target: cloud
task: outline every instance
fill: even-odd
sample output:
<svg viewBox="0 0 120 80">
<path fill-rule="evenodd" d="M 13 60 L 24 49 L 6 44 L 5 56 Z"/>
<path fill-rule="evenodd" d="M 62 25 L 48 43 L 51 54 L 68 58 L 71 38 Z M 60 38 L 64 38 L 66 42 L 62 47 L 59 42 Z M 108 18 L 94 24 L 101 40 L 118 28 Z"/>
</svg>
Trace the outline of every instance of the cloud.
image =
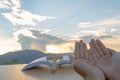
<svg viewBox="0 0 120 80">
<path fill-rule="evenodd" d="M 54 17 L 47 17 L 34 14 L 32 14 L 32 13 L 28 11 L 23 10 L 20 12 L 12 12 L 6 13 L 2 13 L 3 16 L 7 19 L 14 25 L 30 25 L 34 26 L 39 22 L 44 21 L 48 19 L 54 19 Z"/>
<path fill-rule="evenodd" d="M 15 40 L 18 40 L 19 39 L 19 35 L 22 35 L 33 38 L 37 38 L 34 36 L 33 36 L 32 32 L 27 29 L 28 28 L 24 28 L 22 29 L 21 29 L 13 33 Z"/>
<path fill-rule="evenodd" d="M 119 30 L 115 28 L 113 28 L 112 27 L 111 32 L 115 32 Z"/>
<path fill-rule="evenodd" d="M 11 12 L 6 12 L 1 14 L 7 19 L 14 25 L 30 25 L 34 26 L 39 22 L 44 21 L 50 19 L 55 19 L 55 17 L 47 16 L 39 16 L 41 15 L 31 13 L 31 12 L 24 9 L 21 9 L 20 0 L 9 0 L 11 1 L 7 0 L 2 0 L 4 1 L 1 1 L 0 5 L 2 6 L 0 8 L 5 9 L 11 9 Z"/>
<path fill-rule="evenodd" d="M 0 38 L 0 46 L 1 44 L 0 49 L 0 55 L 11 51 L 21 50 L 21 46 L 17 43 L 15 39 L 9 38 L 2 38 L 4 37 Z"/>
<path fill-rule="evenodd" d="M 56 53 L 60 53 L 69 52 L 73 51 L 73 46 L 75 45 L 71 45 L 75 43 L 71 42 L 70 42 L 66 40 L 64 40 L 61 38 L 59 38 L 55 36 L 50 35 L 47 33 L 46 32 L 46 31 L 50 31 L 51 30 L 43 29 L 45 30 L 36 29 L 28 28 L 24 28 L 26 29 L 22 29 L 17 31 L 13 33 L 14 37 L 16 38 L 18 42 L 21 46 L 21 47 L 23 50 L 26 49 L 33 49 L 42 51 L 47 52 L 48 52 L 47 50 L 47 46 L 51 45 L 55 46 L 60 50 Z M 30 34 L 25 34 L 28 33 Z"/>
<path fill-rule="evenodd" d="M 104 31 L 100 32 L 102 34 L 100 35 L 94 34 L 78 35 L 80 34 L 73 36 L 71 37 L 73 38 L 66 40 L 65 40 L 61 38 L 55 37 L 57 36 L 53 36 L 49 34 L 48 35 L 48 31 L 47 33 L 44 33 L 43 34 L 44 30 L 36 29 L 29 28 L 25 28 L 25 30 L 24 28 L 21 30 L 19 30 L 14 33 L 18 33 L 16 35 L 18 38 L 18 42 L 22 49 L 33 49 L 42 51 L 47 52 L 49 52 L 47 48 L 47 47 L 51 46 L 55 47 L 50 49 L 57 49 L 54 51 L 58 51 L 55 53 L 59 53 L 72 52 L 74 51 L 74 44 L 76 40 L 85 40 L 83 41 L 88 42 L 92 39 L 99 39 L 104 42 L 106 46 L 114 49 L 118 51 L 120 51 L 120 44 L 118 44 L 120 40 L 120 36 L 118 35 L 119 36 L 114 36 L 109 34 L 103 30 Z M 27 35 L 25 35 L 27 34 L 21 31 L 24 30 L 22 31 L 26 30 L 25 31 L 31 34 Z M 51 30 L 49 30 L 45 29 L 45 32 L 46 32 L 46 30 L 49 31 Z M 87 31 L 91 33 L 93 31 Z M 99 31 L 95 31 L 98 32 L 101 30 L 97 30 Z"/>
<path fill-rule="evenodd" d="M 102 39 L 113 38 L 114 36 L 109 34 L 106 30 L 105 28 L 101 28 L 97 30 L 90 30 L 82 31 L 78 34 L 77 35 L 73 35 L 70 39 L 70 40 L 75 41 L 76 40 L 80 40 L 80 39 L 85 41 L 88 42 L 92 39 Z"/>
<path fill-rule="evenodd" d="M 21 9 L 20 0 L 1 0 L 0 3 L 0 8 L 3 9 L 10 9 L 14 12 L 17 12 L 21 10 L 20 7 Z"/>
<path fill-rule="evenodd" d="M 109 38 L 102 40 L 104 44 L 108 47 L 113 49 L 117 51 L 120 51 L 120 43 L 119 45 L 120 39 L 120 35 L 116 36 L 112 37 L 114 38 Z"/>
<path fill-rule="evenodd" d="M 104 43 L 106 47 L 113 49 L 119 52 L 120 50 L 120 43 L 119 45 L 120 39 L 120 35 L 115 36 L 111 35 L 103 35 L 99 36 L 91 35 L 74 35 L 76 36 L 72 36 L 70 40 L 74 41 L 75 42 L 76 41 L 83 40 L 87 43 L 92 39 L 99 39 Z"/>
<path fill-rule="evenodd" d="M 88 34 L 90 35 L 78 35 L 72 36 L 71 35 L 70 40 L 76 42 L 74 41 L 83 40 L 88 43 L 91 39 L 103 39 L 101 40 L 105 39 L 109 39 L 108 38 L 110 39 L 115 37 L 111 35 L 102 35 L 98 36 L 96 35 L 92 35 Z"/>
<path fill-rule="evenodd" d="M 89 22 L 81 22 L 77 25 L 80 27 L 89 27 L 91 23 Z"/>
<path fill-rule="evenodd" d="M 85 35 L 87 36 L 82 36 L 81 39 L 87 42 L 88 42 L 92 39 L 103 39 L 101 40 L 109 38 L 113 38 L 113 36 L 111 35 L 103 35 L 99 36 L 91 35 Z"/>
<path fill-rule="evenodd" d="M 105 29 L 99 29 L 97 30 L 93 30 L 81 31 L 82 34 L 87 35 L 93 35 L 97 36 L 106 35 L 108 34 Z"/>
<path fill-rule="evenodd" d="M 100 21 L 92 22 L 80 22 L 78 23 L 78 27 L 92 27 L 96 26 L 94 27 L 103 26 L 107 26 L 116 25 L 120 25 L 120 16 L 115 17 L 101 20 Z"/>
<path fill-rule="evenodd" d="M 120 35 L 116 36 L 109 35 L 101 36 L 97 37 L 99 36 L 88 35 L 86 36 L 81 37 L 81 39 L 87 42 L 88 42 L 92 39 L 99 39 L 104 43 L 106 47 L 113 49 L 117 51 L 120 51 L 120 44 L 119 43 L 120 39 Z"/>
<path fill-rule="evenodd" d="M 7 0 L 1 0 L 0 3 L 0 8 L 3 9 L 11 9 L 9 8 L 13 5 Z"/>
<path fill-rule="evenodd" d="M 20 1 L 21 0 L 11 0 L 12 7 L 11 8 L 13 12 L 17 12 L 21 10 L 18 8 L 21 8 Z"/>
</svg>

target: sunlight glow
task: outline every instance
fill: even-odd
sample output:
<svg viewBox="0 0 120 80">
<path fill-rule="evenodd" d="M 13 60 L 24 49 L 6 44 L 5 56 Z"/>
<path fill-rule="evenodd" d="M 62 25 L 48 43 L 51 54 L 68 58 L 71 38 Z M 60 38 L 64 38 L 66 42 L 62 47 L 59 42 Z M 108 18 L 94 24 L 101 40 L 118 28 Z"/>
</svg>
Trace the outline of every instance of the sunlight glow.
<svg viewBox="0 0 120 80">
<path fill-rule="evenodd" d="M 59 53 L 59 51 L 60 51 L 58 47 L 53 45 L 47 45 L 46 47 L 47 53 Z"/>
<path fill-rule="evenodd" d="M 20 44 L 15 41 L 14 39 L 8 38 L 0 38 L 0 55 L 4 54 L 8 52 L 14 51 L 21 50 L 21 48 Z"/>
<path fill-rule="evenodd" d="M 10 51 L 6 50 L 0 49 L 0 55 L 2 55 Z"/>
</svg>

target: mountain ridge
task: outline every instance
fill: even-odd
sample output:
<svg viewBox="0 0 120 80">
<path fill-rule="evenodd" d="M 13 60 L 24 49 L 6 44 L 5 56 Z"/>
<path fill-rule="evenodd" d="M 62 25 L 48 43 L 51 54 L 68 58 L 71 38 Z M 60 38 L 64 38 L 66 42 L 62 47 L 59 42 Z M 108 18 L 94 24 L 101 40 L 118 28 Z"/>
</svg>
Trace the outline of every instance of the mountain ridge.
<svg viewBox="0 0 120 80">
<path fill-rule="evenodd" d="M 51 53 L 46 53 L 36 50 L 20 50 L 22 51 L 9 52 L 5 54 L 1 55 L 0 56 L 0 65 L 13 64 L 26 64 L 38 58 L 47 56 L 51 56 L 53 54 Z M 72 53 L 65 53 L 63 54 L 58 54 L 60 55 L 64 55 L 68 54 L 73 55 Z"/>
<path fill-rule="evenodd" d="M 50 55 L 50 54 L 45 53 L 40 51 L 34 50 L 20 50 L 22 51 L 9 52 L 5 54 L 1 55 L 0 56 L 0 64 L 13 64 L 11 63 L 15 64 L 13 63 L 20 64 L 28 63 L 37 58 L 38 58 Z"/>
</svg>

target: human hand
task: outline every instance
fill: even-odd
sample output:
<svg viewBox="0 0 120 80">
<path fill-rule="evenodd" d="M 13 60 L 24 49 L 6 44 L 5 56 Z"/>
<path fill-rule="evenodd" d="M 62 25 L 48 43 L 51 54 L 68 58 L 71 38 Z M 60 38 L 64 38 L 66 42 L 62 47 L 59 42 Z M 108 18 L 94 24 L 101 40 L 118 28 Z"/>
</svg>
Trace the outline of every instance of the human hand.
<svg viewBox="0 0 120 80">
<path fill-rule="evenodd" d="M 75 54 L 73 55 L 75 55 L 74 59 L 73 63 L 74 61 L 74 68 L 77 73 L 81 75 L 82 75 L 82 77 L 86 80 L 105 80 L 105 77 L 103 73 L 100 69 L 93 65 L 94 61 L 93 63 L 94 60 L 93 60 L 91 55 L 89 55 L 89 52 L 88 52 L 86 44 L 81 40 L 81 41 L 75 43 Z M 93 58 L 95 58 L 94 56 Z"/>
<path fill-rule="evenodd" d="M 119 80 L 120 79 L 119 75 L 120 77 L 120 67 L 119 69 L 120 65 L 120 54 L 118 54 L 113 50 L 106 48 L 103 43 L 99 40 L 94 40 L 93 38 L 89 44 L 90 46 L 90 52 L 91 54 L 89 55 L 95 55 L 93 57 L 97 59 L 94 59 L 94 65 L 100 69 L 105 75 L 107 79 L 108 80 Z"/>
</svg>

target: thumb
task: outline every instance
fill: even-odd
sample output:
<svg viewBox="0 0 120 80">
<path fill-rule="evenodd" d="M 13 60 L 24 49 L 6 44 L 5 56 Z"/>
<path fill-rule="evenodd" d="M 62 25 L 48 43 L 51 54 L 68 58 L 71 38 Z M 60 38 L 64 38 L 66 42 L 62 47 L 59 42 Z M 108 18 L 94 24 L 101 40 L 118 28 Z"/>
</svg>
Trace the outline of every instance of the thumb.
<svg viewBox="0 0 120 80">
<path fill-rule="evenodd" d="M 75 71 L 85 79 L 91 74 L 93 73 L 92 70 L 93 72 L 93 68 L 88 64 L 79 60 L 80 61 L 75 61 L 73 67 Z"/>
</svg>

